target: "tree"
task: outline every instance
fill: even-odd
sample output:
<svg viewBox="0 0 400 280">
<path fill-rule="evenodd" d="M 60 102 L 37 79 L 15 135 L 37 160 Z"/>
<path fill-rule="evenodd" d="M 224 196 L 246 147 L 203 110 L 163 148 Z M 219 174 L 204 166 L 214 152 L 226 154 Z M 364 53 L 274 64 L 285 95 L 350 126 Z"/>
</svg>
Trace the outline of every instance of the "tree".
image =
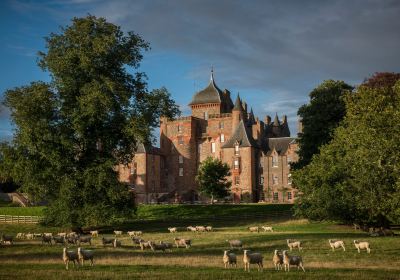
<svg viewBox="0 0 400 280">
<path fill-rule="evenodd" d="M 227 181 L 227 177 L 230 176 L 230 168 L 227 164 L 216 158 L 209 157 L 201 163 L 199 167 L 196 179 L 199 185 L 199 192 L 211 197 L 211 202 L 212 204 L 215 198 L 222 198 L 228 195 L 230 191 L 231 182 Z"/>
<path fill-rule="evenodd" d="M 154 90 L 148 93 L 144 73 L 138 72 L 131 74 L 126 70 L 138 71 L 143 52 L 150 46 L 139 36 L 131 32 L 124 34 L 120 27 L 108 22 L 103 18 L 97 18 L 90 15 L 84 18 L 73 18 L 71 26 L 64 27 L 59 34 L 52 33 L 46 40 L 47 52 L 39 53 L 39 66 L 51 74 L 51 83 L 38 82 L 6 91 L 4 104 L 10 108 L 12 120 L 16 126 L 12 147 L 12 152 L 8 152 L 2 163 L 15 181 L 36 199 L 45 200 L 49 202 L 45 217 L 46 221 L 58 225 L 69 225 L 74 226 L 108 224 L 122 217 L 130 217 L 133 212 L 132 200 L 126 186 L 118 181 L 118 175 L 114 168 L 117 164 L 130 162 L 138 142 L 150 143 L 151 139 L 150 133 L 161 115 L 172 118 L 180 111 L 165 88 Z"/>
<path fill-rule="evenodd" d="M 398 223 L 400 219 L 400 211 L 398 206 L 400 202 L 400 152 L 397 147 L 400 140 L 400 82 L 399 79 L 393 88 L 387 84 L 380 86 L 361 85 L 354 94 L 347 94 L 344 99 L 346 106 L 346 115 L 343 122 L 335 131 L 332 141 L 321 148 L 321 154 L 315 155 L 309 165 L 293 173 L 294 183 L 299 189 L 301 194 L 297 206 L 298 213 L 313 219 L 333 219 L 348 222 L 356 222 L 374 226 L 387 226 L 391 223 Z"/>
<path fill-rule="evenodd" d="M 386 72 L 378 72 L 376 73 L 370 77 L 365 79 L 362 85 L 371 88 L 383 88 L 392 89 L 396 83 L 400 78 L 400 73 Z"/>
<path fill-rule="evenodd" d="M 345 114 L 345 105 L 343 99 L 345 93 L 353 90 L 353 87 L 342 81 L 327 80 L 325 81 L 317 87 L 309 94 L 310 100 L 309 104 L 305 104 L 298 109 L 298 114 L 302 121 L 302 131 L 299 135 L 298 143 L 299 145 L 299 161 L 292 166 L 296 169 L 299 169 L 309 164 L 314 154 L 318 154 L 321 146 L 328 143 L 332 138 L 332 133 L 342 120 Z"/>
</svg>

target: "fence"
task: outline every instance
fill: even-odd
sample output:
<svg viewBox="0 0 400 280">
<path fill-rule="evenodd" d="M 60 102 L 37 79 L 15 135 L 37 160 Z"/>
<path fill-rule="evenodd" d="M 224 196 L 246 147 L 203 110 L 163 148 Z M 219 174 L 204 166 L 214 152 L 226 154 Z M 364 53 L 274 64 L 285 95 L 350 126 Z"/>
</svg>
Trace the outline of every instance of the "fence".
<svg viewBox="0 0 400 280">
<path fill-rule="evenodd" d="M 22 216 L 4 215 L 0 215 L 0 223 L 11 223 L 30 224 L 36 224 L 40 222 L 42 218 L 41 216 Z"/>
</svg>

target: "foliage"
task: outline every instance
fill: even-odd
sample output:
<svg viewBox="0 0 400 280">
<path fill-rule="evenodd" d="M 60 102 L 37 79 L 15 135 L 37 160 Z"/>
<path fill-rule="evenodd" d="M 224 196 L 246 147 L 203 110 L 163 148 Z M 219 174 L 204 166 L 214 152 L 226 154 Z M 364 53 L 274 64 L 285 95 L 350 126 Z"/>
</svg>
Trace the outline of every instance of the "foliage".
<svg viewBox="0 0 400 280">
<path fill-rule="evenodd" d="M 227 163 L 223 163 L 220 159 L 209 157 L 201 163 L 199 167 L 198 172 L 196 179 L 199 185 L 199 192 L 211 197 L 211 203 L 213 203 L 214 198 L 222 198 L 228 195 L 231 184 L 231 182 L 227 180 L 227 177 L 230 176 L 230 168 Z"/>
<path fill-rule="evenodd" d="M 11 150 L 3 160 L 2 164 L 16 182 L 21 184 L 24 191 L 32 195 L 34 199 L 49 201 L 49 206 L 46 210 L 46 221 L 56 224 L 77 226 L 110 223 L 119 217 L 128 217 L 132 215 L 132 200 L 126 186 L 119 182 L 115 166 L 120 163 L 126 163 L 130 161 L 138 142 L 150 143 L 151 139 L 150 132 L 161 115 L 172 118 L 180 111 L 165 88 L 147 92 L 144 73 L 137 72 L 133 75 L 126 70 L 131 69 L 135 71 L 139 67 L 143 51 L 149 48 L 148 44 L 139 36 L 131 32 L 124 34 L 119 26 L 109 23 L 103 18 L 97 18 L 90 15 L 84 18 L 73 18 L 72 25 L 61 29 L 61 34 L 52 33 L 46 40 L 47 52 L 40 52 L 39 66 L 51 74 L 51 83 L 38 82 L 6 91 L 4 104 L 10 108 L 11 116 L 16 128 Z"/>
<path fill-rule="evenodd" d="M 298 201 L 297 212 L 313 219 L 335 219 L 348 222 L 356 222 L 379 226 L 386 226 L 390 223 L 398 223 L 400 219 L 400 213 L 398 205 L 400 204 L 400 169 L 398 143 L 400 143 L 400 81 L 393 87 L 375 87 L 360 86 L 355 93 L 346 95 L 346 116 L 341 126 L 336 129 L 333 140 L 321 148 L 321 153 L 314 156 L 312 162 L 307 166 L 293 173 L 294 182 L 302 194 Z"/>
<path fill-rule="evenodd" d="M 299 135 L 298 143 L 299 145 L 299 161 L 293 165 L 294 168 L 299 169 L 307 165 L 311 161 L 313 154 L 318 154 L 321 146 L 328 143 L 332 138 L 332 133 L 342 120 L 345 114 L 345 105 L 343 99 L 345 93 L 354 90 L 351 86 L 342 81 L 326 80 L 312 91 L 309 95 L 310 99 L 310 103 L 304 105 L 299 108 L 298 113 L 302 121 L 302 131 Z"/>
<path fill-rule="evenodd" d="M 378 72 L 366 79 L 365 79 L 362 85 L 371 88 L 386 88 L 391 89 L 400 78 L 400 73 L 386 72 Z"/>
</svg>

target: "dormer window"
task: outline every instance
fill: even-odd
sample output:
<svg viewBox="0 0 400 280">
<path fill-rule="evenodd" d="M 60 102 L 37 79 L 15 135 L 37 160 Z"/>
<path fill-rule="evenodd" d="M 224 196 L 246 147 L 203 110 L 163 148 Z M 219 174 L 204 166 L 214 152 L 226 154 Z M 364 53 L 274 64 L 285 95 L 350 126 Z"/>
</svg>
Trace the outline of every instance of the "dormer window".
<svg viewBox="0 0 400 280">
<path fill-rule="evenodd" d="M 239 144 L 237 141 L 235 144 L 235 148 L 234 146 L 235 150 L 235 155 L 239 155 Z"/>
</svg>

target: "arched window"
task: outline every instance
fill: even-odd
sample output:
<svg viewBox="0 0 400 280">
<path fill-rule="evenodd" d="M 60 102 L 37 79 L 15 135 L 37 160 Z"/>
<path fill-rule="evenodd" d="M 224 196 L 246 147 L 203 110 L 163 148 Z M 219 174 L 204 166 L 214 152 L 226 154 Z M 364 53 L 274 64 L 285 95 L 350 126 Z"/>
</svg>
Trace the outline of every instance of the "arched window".
<svg viewBox="0 0 400 280">
<path fill-rule="evenodd" d="M 223 143 L 225 142 L 225 138 L 224 134 L 221 134 L 220 137 L 220 142 Z"/>
</svg>

